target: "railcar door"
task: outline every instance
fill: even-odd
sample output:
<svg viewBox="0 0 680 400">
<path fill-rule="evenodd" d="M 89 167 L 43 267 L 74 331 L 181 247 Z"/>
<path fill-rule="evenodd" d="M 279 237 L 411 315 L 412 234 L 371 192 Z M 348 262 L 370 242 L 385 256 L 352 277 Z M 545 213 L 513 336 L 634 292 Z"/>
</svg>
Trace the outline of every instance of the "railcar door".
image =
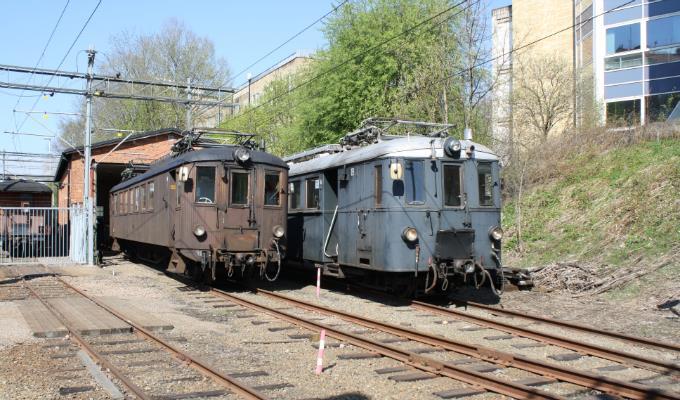
<svg viewBox="0 0 680 400">
<path fill-rule="evenodd" d="M 169 209 L 170 245 L 174 248 L 181 248 L 183 247 L 181 231 L 181 219 L 183 183 L 178 179 L 179 175 L 179 169 L 168 173 L 168 189 L 163 199 L 164 201 L 164 206 Z"/>
<path fill-rule="evenodd" d="M 236 252 L 243 251 L 251 251 L 255 248 L 259 248 L 258 225 L 255 206 L 255 189 L 257 186 L 257 178 L 256 169 L 247 169 L 236 167 L 226 169 L 225 174 L 227 179 L 226 204 L 226 212 L 221 213 L 221 219 L 220 224 L 226 232 L 226 244 L 227 250 Z"/>
</svg>

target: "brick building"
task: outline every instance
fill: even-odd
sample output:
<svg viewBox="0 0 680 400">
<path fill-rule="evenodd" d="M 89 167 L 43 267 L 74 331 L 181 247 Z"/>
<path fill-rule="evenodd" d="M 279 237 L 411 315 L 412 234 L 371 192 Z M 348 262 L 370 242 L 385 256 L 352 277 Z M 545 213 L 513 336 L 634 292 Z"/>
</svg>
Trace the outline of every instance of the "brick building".
<svg viewBox="0 0 680 400">
<path fill-rule="evenodd" d="M 104 213 L 99 213 L 97 238 L 99 245 L 108 241 L 109 210 L 108 197 L 111 188 L 121 181 L 121 174 L 131 163 L 142 168 L 167 155 L 170 151 L 172 146 L 183 134 L 177 129 L 164 129 L 156 131 L 133 134 L 125 140 L 121 137 L 92 144 L 92 171 L 91 175 L 92 183 L 92 195 L 96 200 L 95 204 Z M 83 146 L 76 149 L 68 149 L 63 152 L 55 174 L 54 181 L 58 183 L 57 202 L 57 207 L 67 207 L 83 203 L 84 169 Z"/>
</svg>

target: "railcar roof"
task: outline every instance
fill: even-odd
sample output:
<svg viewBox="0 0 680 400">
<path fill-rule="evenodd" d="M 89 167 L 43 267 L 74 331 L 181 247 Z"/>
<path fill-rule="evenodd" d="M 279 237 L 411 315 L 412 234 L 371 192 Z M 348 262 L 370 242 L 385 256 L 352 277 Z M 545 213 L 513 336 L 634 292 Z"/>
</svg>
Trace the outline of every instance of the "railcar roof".
<svg viewBox="0 0 680 400">
<path fill-rule="evenodd" d="M 313 172 L 376 159 L 397 157 L 408 158 L 427 158 L 431 157 L 432 142 L 438 158 L 444 157 L 442 144 L 446 138 L 437 138 L 422 136 L 398 137 L 388 137 L 377 143 L 361 147 L 346 149 L 338 153 L 321 155 L 313 159 L 296 163 L 291 161 L 289 176 L 295 176 Z M 461 140 L 461 160 L 468 159 L 464 151 L 474 145 L 473 158 L 485 160 L 498 160 L 497 156 L 487 147 L 469 140 Z"/>
<path fill-rule="evenodd" d="M 144 173 L 122 182 L 113 187 L 110 191 L 115 191 L 132 186 L 149 178 L 172 170 L 184 164 L 189 163 L 203 161 L 234 161 L 233 150 L 239 146 L 232 146 L 226 145 L 222 146 L 192 150 L 176 157 L 168 158 L 151 167 L 149 170 Z M 271 154 L 259 151 L 251 150 L 251 162 L 255 164 L 265 164 L 288 169 L 288 165 L 281 159 Z"/>
</svg>

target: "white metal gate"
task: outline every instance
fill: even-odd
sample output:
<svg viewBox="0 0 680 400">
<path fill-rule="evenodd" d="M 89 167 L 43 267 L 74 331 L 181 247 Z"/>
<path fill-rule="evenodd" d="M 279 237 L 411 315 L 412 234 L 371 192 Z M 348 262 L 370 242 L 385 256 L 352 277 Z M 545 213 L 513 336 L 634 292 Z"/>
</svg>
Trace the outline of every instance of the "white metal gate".
<svg viewBox="0 0 680 400">
<path fill-rule="evenodd" d="M 58 208 L 54 207 L 0 207 L 0 264 L 18 264 L 37 263 L 50 264 L 73 263 L 86 263 L 85 227 L 86 211 L 83 207 Z"/>
</svg>

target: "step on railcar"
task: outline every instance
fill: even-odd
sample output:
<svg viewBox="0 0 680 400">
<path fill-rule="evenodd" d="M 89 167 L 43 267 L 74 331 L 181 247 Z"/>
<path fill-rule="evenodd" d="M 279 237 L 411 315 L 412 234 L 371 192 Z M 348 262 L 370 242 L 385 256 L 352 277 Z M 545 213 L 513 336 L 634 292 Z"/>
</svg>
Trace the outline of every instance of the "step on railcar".
<svg viewBox="0 0 680 400">
<path fill-rule="evenodd" d="M 229 277 L 258 275 L 269 280 L 275 280 L 279 274 L 285 247 L 287 197 L 285 191 L 288 167 L 281 159 L 270 154 L 256 150 L 249 135 L 240 134 L 241 145 L 216 145 L 213 141 L 200 140 L 200 133 L 187 133 L 185 137 L 174 146 L 172 156 L 162 160 L 148 170 L 113 187 L 110 194 L 111 210 L 110 234 L 114 241 L 114 250 L 122 249 L 138 258 L 157 263 L 167 263 L 168 271 L 211 281 L 218 279 L 222 275 Z"/>
<path fill-rule="evenodd" d="M 461 140 L 448 136 L 451 125 L 412 121 L 369 119 L 357 130 L 345 136 L 339 145 L 327 145 L 285 158 L 290 167 L 289 175 L 288 262 L 311 268 L 322 268 L 324 274 L 357 280 L 402 294 L 433 294 L 466 284 L 480 285 L 491 282 L 495 291 L 502 283 L 501 244 L 503 232 L 500 226 L 501 203 L 499 159 L 492 151 L 468 138 Z"/>
</svg>

